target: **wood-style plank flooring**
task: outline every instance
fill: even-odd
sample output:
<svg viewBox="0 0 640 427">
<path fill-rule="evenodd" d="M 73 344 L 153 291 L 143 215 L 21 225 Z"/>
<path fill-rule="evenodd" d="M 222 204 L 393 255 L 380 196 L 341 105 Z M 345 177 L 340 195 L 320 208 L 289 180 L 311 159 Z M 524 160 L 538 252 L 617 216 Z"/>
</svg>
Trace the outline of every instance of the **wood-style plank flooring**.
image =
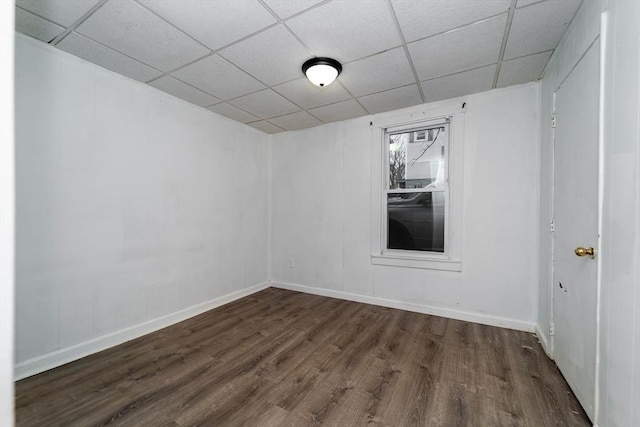
<svg viewBox="0 0 640 427">
<path fill-rule="evenodd" d="M 18 426 L 91 426 L 114 425 L 141 426 L 303 426 L 317 423 L 332 426 L 588 426 L 589 421 L 553 362 L 547 358 L 533 334 L 283 290 L 271 288 L 162 330 L 16 383 L 16 418 Z"/>
</svg>

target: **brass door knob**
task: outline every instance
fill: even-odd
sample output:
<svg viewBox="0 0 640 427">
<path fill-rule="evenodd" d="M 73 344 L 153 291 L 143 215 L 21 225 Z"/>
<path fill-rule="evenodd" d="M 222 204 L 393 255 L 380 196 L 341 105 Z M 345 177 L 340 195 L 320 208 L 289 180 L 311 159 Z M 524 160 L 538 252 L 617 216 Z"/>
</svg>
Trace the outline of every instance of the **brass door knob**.
<svg viewBox="0 0 640 427">
<path fill-rule="evenodd" d="M 595 256 L 596 250 L 592 247 L 587 248 L 581 247 L 577 247 L 575 250 L 575 254 L 580 257 L 589 256 L 593 259 Z"/>
</svg>

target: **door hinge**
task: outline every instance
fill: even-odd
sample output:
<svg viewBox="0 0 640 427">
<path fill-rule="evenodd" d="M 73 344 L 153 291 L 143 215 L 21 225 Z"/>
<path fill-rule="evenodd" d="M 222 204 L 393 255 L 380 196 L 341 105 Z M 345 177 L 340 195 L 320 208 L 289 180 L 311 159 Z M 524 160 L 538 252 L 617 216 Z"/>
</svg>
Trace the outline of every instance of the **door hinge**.
<svg viewBox="0 0 640 427">
<path fill-rule="evenodd" d="M 555 223 L 554 219 L 551 219 L 550 224 L 550 231 L 551 233 L 555 232 Z"/>
<path fill-rule="evenodd" d="M 555 325 L 552 321 L 549 325 L 549 334 L 550 336 L 554 336 L 555 334 Z"/>
<path fill-rule="evenodd" d="M 556 114 L 554 114 L 556 113 L 552 114 L 551 119 L 551 126 L 552 128 L 556 128 Z"/>
</svg>

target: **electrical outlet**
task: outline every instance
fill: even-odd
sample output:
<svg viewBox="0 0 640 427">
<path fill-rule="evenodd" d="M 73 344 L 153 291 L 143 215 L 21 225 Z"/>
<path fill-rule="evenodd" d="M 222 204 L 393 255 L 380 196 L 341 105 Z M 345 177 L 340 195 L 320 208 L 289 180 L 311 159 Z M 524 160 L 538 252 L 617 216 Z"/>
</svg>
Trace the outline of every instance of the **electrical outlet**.
<svg viewBox="0 0 640 427">
<path fill-rule="evenodd" d="M 294 258 L 290 258 L 289 260 L 288 267 L 291 268 L 295 268 L 295 260 Z"/>
</svg>

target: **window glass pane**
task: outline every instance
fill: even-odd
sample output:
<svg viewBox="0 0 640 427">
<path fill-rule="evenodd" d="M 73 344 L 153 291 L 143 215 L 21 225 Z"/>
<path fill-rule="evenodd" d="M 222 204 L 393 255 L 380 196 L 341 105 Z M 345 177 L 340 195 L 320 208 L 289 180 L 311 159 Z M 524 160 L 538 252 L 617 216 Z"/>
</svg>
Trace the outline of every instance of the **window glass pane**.
<svg viewBox="0 0 640 427">
<path fill-rule="evenodd" d="M 434 191 L 435 192 L 403 193 L 388 193 L 387 204 L 388 232 L 387 249 L 398 249 L 440 252 L 444 252 L 445 205 L 444 192 Z"/>
<path fill-rule="evenodd" d="M 405 132 L 389 134 L 389 189 L 430 188 L 445 188 L 446 164 L 448 141 L 448 123 L 434 127 Z"/>
</svg>

